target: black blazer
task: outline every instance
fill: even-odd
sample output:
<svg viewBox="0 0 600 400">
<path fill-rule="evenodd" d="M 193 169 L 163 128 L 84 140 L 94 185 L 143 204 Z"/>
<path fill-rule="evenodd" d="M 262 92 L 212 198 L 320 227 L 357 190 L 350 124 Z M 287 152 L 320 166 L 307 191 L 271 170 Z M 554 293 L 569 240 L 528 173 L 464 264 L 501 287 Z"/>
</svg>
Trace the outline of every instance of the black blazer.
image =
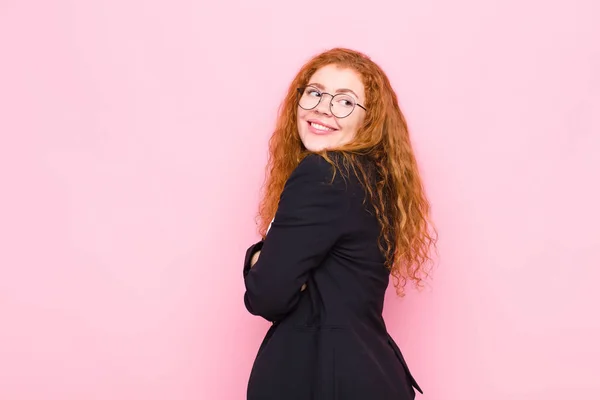
<svg viewBox="0 0 600 400">
<path fill-rule="evenodd" d="M 249 312 L 273 322 L 260 347 L 250 375 L 247 391 L 248 400 L 406 400 L 415 398 L 414 388 L 423 393 L 410 372 L 398 347 L 388 333 L 382 315 L 384 297 L 389 281 L 389 274 L 377 244 L 380 228 L 375 216 L 363 202 L 366 193 L 353 173 L 344 175 L 338 170 L 334 178 L 332 166 L 319 155 L 311 154 L 302 160 L 286 182 L 273 223 L 265 239 L 247 249 L 243 271 L 246 290 L 244 297 L 245 306 Z M 250 269 L 250 258 L 257 250 L 261 250 L 260 258 L 254 267 Z M 304 292 L 300 289 L 305 282 L 308 286 Z"/>
</svg>

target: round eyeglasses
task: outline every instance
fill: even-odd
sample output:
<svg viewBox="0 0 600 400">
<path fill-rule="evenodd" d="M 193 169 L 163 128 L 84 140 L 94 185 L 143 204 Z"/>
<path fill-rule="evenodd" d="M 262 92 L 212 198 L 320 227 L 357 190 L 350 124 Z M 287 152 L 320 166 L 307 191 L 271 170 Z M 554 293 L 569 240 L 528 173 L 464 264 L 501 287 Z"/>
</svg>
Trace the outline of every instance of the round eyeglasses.
<svg viewBox="0 0 600 400">
<path fill-rule="evenodd" d="M 344 118 L 350 115 L 354 110 L 356 105 L 366 111 L 365 107 L 357 103 L 356 99 L 351 95 L 343 93 L 339 93 L 335 95 L 321 91 L 317 88 L 313 86 L 305 86 L 297 89 L 299 97 L 298 103 L 301 108 L 305 110 L 311 110 L 317 107 L 325 94 L 331 96 L 330 107 L 331 113 L 338 118 Z"/>
</svg>

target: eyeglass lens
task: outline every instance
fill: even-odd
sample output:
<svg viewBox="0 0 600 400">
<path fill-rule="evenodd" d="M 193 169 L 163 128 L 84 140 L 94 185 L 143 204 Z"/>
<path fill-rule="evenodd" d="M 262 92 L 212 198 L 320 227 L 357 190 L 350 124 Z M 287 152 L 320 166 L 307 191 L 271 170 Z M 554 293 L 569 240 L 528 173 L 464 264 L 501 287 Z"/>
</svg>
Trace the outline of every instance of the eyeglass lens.
<svg viewBox="0 0 600 400">
<path fill-rule="evenodd" d="M 339 118 L 343 118 L 349 115 L 354 109 L 356 105 L 356 101 L 352 96 L 341 93 L 331 97 L 330 109 L 333 115 Z M 324 93 L 313 87 L 307 86 L 303 91 L 299 100 L 299 104 L 301 108 L 308 110 L 315 108 L 323 98 Z"/>
</svg>

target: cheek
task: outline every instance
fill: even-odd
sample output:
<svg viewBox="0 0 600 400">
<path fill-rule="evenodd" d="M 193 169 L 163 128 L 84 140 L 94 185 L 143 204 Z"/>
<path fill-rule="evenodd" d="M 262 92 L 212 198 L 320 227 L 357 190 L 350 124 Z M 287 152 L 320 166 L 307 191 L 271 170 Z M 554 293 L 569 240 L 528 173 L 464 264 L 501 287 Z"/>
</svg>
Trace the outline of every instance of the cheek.
<svg viewBox="0 0 600 400">
<path fill-rule="evenodd" d="M 300 127 L 303 122 L 304 124 L 304 120 L 306 116 L 306 110 L 299 109 L 297 112 L 297 123 L 299 127 Z"/>
<path fill-rule="evenodd" d="M 358 120 L 353 118 L 353 119 L 345 121 L 343 121 L 340 125 L 346 135 L 354 137 L 356 134 L 359 127 L 359 121 Z"/>
<path fill-rule="evenodd" d="M 305 118 L 306 116 L 310 111 L 305 110 L 299 107 L 297 109 L 297 119 L 300 120 Z"/>
</svg>

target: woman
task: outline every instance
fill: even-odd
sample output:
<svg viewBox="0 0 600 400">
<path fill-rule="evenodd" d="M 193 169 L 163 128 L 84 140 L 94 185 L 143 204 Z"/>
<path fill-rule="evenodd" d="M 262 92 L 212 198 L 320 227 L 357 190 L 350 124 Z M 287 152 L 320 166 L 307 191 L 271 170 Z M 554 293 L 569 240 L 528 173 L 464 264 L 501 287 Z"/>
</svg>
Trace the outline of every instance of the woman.
<svg viewBox="0 0 600 400">
<path fill-rule="evenodd" d="M 410 142 L 406 124 L 390 82 L 382 70 L 365 55 L 348 49 L 333 49 L 315 57 L 302 68 L 291 84 L 271 139 L 267 181 L 259 215 L 261 240 L 248 249 L 244 262 L 245 304 L 248 311 L 273 323 L 259 349 L 248 384 L 248 400 L 297 400 L 320 399 L 361 400 L 414 399 L 416 390 L 422 392 L 409 370 L 399 349 L 387 332 L 382 313 L 385 292 L 392 274 L 399 296 L 408 281 L 418 284 L 427 276 L 426 266 L 434 239 L 430 233 L 429 209 Z"/>
</svg>

